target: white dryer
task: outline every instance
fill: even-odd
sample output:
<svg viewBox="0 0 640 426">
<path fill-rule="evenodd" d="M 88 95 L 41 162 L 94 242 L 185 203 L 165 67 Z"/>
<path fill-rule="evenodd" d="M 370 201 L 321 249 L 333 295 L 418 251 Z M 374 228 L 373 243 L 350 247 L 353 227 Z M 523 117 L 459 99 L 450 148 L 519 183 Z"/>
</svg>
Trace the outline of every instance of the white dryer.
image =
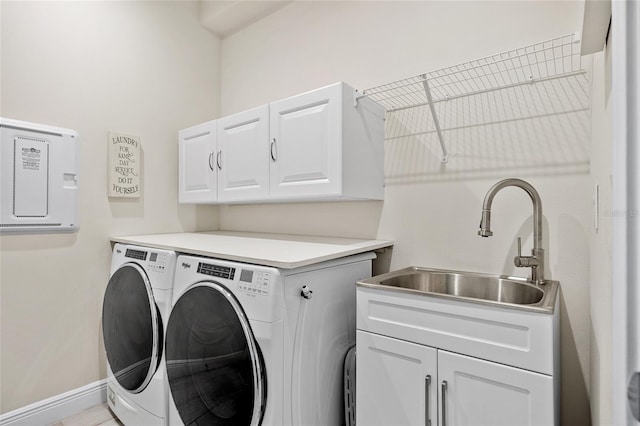
<svg viewBox="0 0 640 426">
<path fill-rule="evenodd" d="M 103 336 L 107 359 L 107 398 L 109 407 L 126 426 L 166 426 L 168 422 L 168 388 L 165 377 L 164 358 L 164 335 L 170 311 L 174 276 L 177 254 L 172 251 L 120 244 L 116 244 L 113 251 L 110 277 L 103 300 L 102 323 Z"/>
<path fill-rule="evenodd" d="M 355 343 L 355 282 L 364 277 L 371 277 L 371 252 L 289 270 L 194 256 L 179 256 L 177 261 L 172 308 L 166 335 L 166 358 L 167 376 L 170 388 L 169 417 L 171 426 L 189 425 L 206 426 L 284 426 L 340 426 L 343 422 L 342 372 L 345 354 Z"/>
</svg>

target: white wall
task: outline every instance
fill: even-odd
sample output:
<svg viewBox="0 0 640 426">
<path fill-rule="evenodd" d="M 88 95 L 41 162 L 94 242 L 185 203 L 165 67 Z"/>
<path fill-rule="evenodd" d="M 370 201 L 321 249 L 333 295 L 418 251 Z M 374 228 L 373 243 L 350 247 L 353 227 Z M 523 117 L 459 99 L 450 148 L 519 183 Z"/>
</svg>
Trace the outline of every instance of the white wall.
<svg viewBox="0 0 640 426">
<path fill-rule="evenodd" d="M 395 243 L 391 269 L 412 265 L 524 275 L 529 272 L 512 267 L 516 236 L 521 235 L 525 249 L 531 246 L 531 203 L 525 193 L 517 189 L 506 189 L 494 201 L 493 239 L 482 239 L 476 235 L 483 198 L 488 188 L 500 178 L 508 176 L 525 178 L 537 188 L 542 198 L 544 217 L 544 245 L 547 252 L 547 275 L 561 282 L 563 420 L 566 425 L 589 424 L 590 342 L 589 298 L 592 226 L 592 185 L 587 166 L 578 172 L 569 173 L 564 169 L 526 170 L 499 168 L 485 173 L 483 178 L 438 174 L 436 179 L 419 179 L 387 185 L 384 202 L 358 202 L 273 205 L 229 206 L 220 208 L 220 228 L 227 230 L 246 230 L 392 239 Z M 583 3 L 570 1 L 556 2 L 417 2 L 384 1 L 380 2 L 296 2 L 222 41 L 221 111 L 224 115 L 338 81 L 344 81 L 362 89 L 577 31 L 581 28 Z M 550 157 L 572 156 L 560 142 L 545 149 Z M 478 152 L 461 154 L 483 156 L 480 146 Z M 540 134 L 537 141 L 544 143 L 546 135 Z M 588 147 L 588 132 L 582 143 Z"/>
<path fill-rule="evenodd" d="M 591 184 L 599 186 L 599 229 L 592 233 L 590 238 L 591 254 L 591 284 L 590 288 L 591 298 L 590 310 L 591 326 L 590 348 L 591 366 L 591 408 L 593 424 L 600 425 L 612 424 L 612 277 L 612 229 L 613 225 L 612 190 L 612 152 L 611 129 L 612 114 L 611 101 L 611 42 L 603 52 L 594 55 L 592 106 L 592 143 Z"/>
<path fill-rule="evenodd" d="M 1 116 L 74 129 L 80 134 L 80 231 L 74 234 L 3 236 L 1 257 L 0 354 L 0 400 L 3 413 L 90 383 L 105 377 L 105 362 L 100 329 L 102 297 L 108 278 L 110 259 L 109 236 L 118 235 L 217 229 L 217 208 L 177 205 L 177 130 L 218 115 L 220 41 L 199 26 L 197 2 L 3 2 L 1 7 Z M 141 198 L 137 200 L 108 199 L 107 194 L 107 134 L 110 130 L 140 136 L 144 160 Z"/>
<path fill-rule="evenodd" d="M 176 130 L 219 116 L 218 98 L 223 115 L 341 80 L 362 89 L 579 30 L 582 19 L 582 2 L 401 2 L 297 2 L 221 42 L 198 26 L 197 5 L 191 2 L 0 2 L 1 24 L 0 116 L 77 129 L 81 138 L 81 230 L 75 234 L 1 237 L 0 290 L 0 409 L 2 413 L 105 377 L 105 363 L 100 332 L 101 299 L 109 272 L 109 235 L 217 229 L 240 230 L 395 239 L 392 269 L 412 264 L 498 273 L 526 273 L 512 267 L 516 235 L 523 235 L 524 248 L 530 246 L 531 205 L 525 194 L 513 189 L 505 190 L 494 200 L 494 238 L 484 240 L 476 236 L 482 199 L 487 189 L 507 172 L 498 169 L 482 178 L 440 176 L 433 180 L 387 185 L 385 202 L 360 202 L 230 206 L 216 207 L 176 205 Z M 562 284 L 563 416 L 565 424 L 589 424 L 589 391 L 594 424 L 610 424 L 610 264 L 601 260 L 609 255 L 610 223 L 606 208 L 610 189 L 608 95 L 604 81 L 605 58 L 596 56 L 594 65 L 591 174 L 556 171 L 553 176 L 534 170 L 508 175 L 525 178 L 538 188 L 543 200 L 547 274 Z M 139 201 L 107 199 L 107 131 L 138 134 L 142 139 L 144 158 L 143 194 Z M 594 233 L 591 200 L 594 183 L 600 183 L 602 201 L 600 231 Z M 561 145 L 549 155 L 564 155 Z"/>
</svg>

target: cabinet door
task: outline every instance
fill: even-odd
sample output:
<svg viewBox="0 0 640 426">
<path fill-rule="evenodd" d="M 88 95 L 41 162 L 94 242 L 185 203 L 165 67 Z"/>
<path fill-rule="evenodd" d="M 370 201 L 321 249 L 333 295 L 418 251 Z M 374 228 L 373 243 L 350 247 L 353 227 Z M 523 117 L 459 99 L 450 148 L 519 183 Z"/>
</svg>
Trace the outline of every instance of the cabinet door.
<svg viewBox="0 0 640 426">
<path fill-rule="evenodd" d="M 214 160 L 216 144 L 216 121 L 211 121 L 179 131 L 179 162 L 178 166 L 179 198 L 179 203 L 200 203 L 215 202 L 217 189 L 216 182 L 216 173 L 214 167 Z"/>
<path fill-rule="evenodd" d="M 255 200 L 267 198 L 269 194 L 269 111 L 268 104 L 260 107 L 219 119 L 217 123 L 218 131 L 218 152 L 216 156 L 216 166 L 218 170 L 218 201 L 230 201 Z"/>
<path fill-rule="evenodd" d="M 439 417 L 441 426 L 453 426 L 474 425 L 483 426 L 554 425 L 553 377 L 440 350 L 438 356 Z"/>
<path fill-rule="evenodd" d="M 278 197 L 307 197 L 333 195 L 340 195 L 342 187 L 342 84 L 337 84 L 270 104 L 271 161 L 270 174 L 271 195 Z"/>
<path fill-rule="evenodd" d="M 358 330 L 356 336 L 357 343 L 356 368 L 356 423 L 368 426 L 437 425 L 437 392 L 436 387 L 437 351 L 431 348 Z"/>
</svg>

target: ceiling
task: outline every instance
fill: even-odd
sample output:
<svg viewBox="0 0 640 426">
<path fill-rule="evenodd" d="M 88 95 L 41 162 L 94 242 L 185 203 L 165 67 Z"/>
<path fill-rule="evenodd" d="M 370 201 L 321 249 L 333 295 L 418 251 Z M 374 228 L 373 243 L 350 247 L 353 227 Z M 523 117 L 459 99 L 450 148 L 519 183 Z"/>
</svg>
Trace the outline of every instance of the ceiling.
<svg viewBox="0 0 640 426">
<path fill-rule="evenodd" d="M 217 35 L 223 38 L 228 36 L 256 22 L 288 4 L 293 1 L 266 0 L 229 0 L 225 1 L 207 0 L 200 0 L 200 22 L 202 26 Z"/>
</svg>

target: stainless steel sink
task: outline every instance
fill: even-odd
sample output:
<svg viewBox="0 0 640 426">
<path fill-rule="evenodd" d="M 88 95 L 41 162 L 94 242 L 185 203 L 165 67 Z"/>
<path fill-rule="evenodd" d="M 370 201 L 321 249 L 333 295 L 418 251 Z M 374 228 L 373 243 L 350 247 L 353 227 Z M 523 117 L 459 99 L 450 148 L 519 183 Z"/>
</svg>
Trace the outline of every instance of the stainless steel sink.
<svg viewBox="0 0 640 426">
<path fill-rule="evenodd" d="M 404 292 L 456 299 L 464 301 L 497 305 L 516 309 L 553 312 L 557 295 L 558 281 L 547 280 L 543 285 L 537 286 L 525 279 L 468 272 L 433 269 L 418 267 L 409 267 L 403 269 L 359 281 L 357 285 L 378 289 Z"/>
</svg>

